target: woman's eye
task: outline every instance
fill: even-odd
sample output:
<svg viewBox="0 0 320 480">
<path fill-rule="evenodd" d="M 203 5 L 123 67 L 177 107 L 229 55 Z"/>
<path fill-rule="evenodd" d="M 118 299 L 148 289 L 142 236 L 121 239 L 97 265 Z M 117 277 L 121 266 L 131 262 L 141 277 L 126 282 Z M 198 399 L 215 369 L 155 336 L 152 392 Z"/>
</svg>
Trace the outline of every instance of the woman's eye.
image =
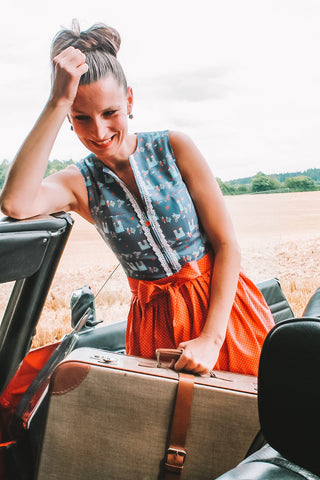
<svg viewBox="0 0 320 480">
<path fill-rule="evenodd" d="M 108 117 L 112 115 L 117 111 L 115 110 L 112 110 L 104 112 L 104 116 Z"/>
<path fill-rule="evenodd" d="M 75 117 L 76 120 L 81 121 L 87 121 L 91 118 L 90 117 L 83 115 L 79 115 Z"/>
</svg>

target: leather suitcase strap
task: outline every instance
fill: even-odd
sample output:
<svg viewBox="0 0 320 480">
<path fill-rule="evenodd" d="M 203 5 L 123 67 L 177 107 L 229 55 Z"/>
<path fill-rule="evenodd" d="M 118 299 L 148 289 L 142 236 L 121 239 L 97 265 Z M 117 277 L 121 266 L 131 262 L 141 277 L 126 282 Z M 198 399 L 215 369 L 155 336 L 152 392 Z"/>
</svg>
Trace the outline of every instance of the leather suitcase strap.
<svg viewBox="0 0 320 480">
<path fill-rule="evenodd" d="M 180 372 L 177 392 L 169 441 L 169 445 L 166 452 L 164 470 L 164 480 L 175 480 L 179 479 L 183 471 L 186 452 L 185 447 L 191 409 L 194 383 L 194 375 L 182 373 Z"/>
</svg>

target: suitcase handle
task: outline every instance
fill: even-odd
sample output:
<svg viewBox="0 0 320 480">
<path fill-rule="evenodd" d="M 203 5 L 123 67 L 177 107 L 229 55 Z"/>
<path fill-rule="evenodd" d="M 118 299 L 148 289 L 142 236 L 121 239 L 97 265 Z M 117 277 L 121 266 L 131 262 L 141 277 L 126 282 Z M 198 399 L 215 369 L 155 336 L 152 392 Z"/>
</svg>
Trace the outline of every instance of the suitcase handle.
<svg viewBox="0 0 320 480">
<path fill-rule="evenodd" d="M 158 348 L 160 349 L 156 349 L 156 353 L 157 365 L 158 368 L 164 367 L 163 362 L 168 368 L 168 366 L 172 368 L 174 364 L 179 358 L 181 355 L 183 351 L 183 349 L 182 349 Z"/>
<path fill-rule="evenodd" d="M 157 368 L 172 368 L 181 355 L 183 351 L 183 349 L 158 348 L 160 349 L 156 349 Z M 216 374 L 212 369 L 209 374 L 205 375 L 215 379 L 229 382 L 233 382 L 233 380 Z"/>
</svg>

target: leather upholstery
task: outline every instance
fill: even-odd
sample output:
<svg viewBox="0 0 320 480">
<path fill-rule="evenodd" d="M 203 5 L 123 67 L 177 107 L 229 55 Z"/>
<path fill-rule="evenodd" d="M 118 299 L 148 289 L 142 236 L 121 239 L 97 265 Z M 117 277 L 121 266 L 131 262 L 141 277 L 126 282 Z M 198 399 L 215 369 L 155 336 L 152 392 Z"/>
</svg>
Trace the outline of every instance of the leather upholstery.
<svg viewBox="0 0 320 480">
<path fill-rule="evenodd" d="M 79 333 L 76 344 L 75 348 L 86 347 L 90 347 L 99 348 L 104 350 L 113 351 L 120 353 L 125 353 L 125 341 L 127 320 L 122 321 L 118 322 L 102 326 L 103 327 L 88 329 L 83 331 Z"/>
<path fill-rule="evenodd" d="M 319 287 L 310 299 L 304 311 L 303 316 L 316 317 L 320 317 L 320 287 Z"/>
<path fill-rule="evenodd" d="M 52 235 L 59 235 L 61 230 L 65 229 L 66 222 L 65 218 L 55 217 L 52 216 L 48 217 L 35 217 L 31 220 L 17 221 L 4 216 L 0 221 L 1 248 L 0 257 L 1 268 L 0 271 L 0 283 L 10 282 L 29 277 L 39 270 L 41 266 L 51 240 Z"/>
<path fill-rule="evenodd" d="M 257 283 L 257 286 L 263 295 L 270 309 L 276 323 L 289 318 L 293 318 L 294 314 L 282 290 L 279 280 L 276 278 L 270 278 L 270 279 Z M 320 297 L 319 302 L 320 304 Z M 319 311 L 320 313 L 320 306 Z"/>
<path fill-rule="evenodd" d="M 258 404 L 261 429 L 268 444 L 247 458 L 234 469 L 221 476 L 218 480 L 265 480 L 277 479 L 282 480 L 307 479 L 311 480 L 320 478 L 319 434 L 320 430 L 320 390 L 318 385 L 320 357 L 320 319 L 315 317 L 305 317 L 286 320 L 276 325 L 269 333 L 263 346 L 259 367 L 258 384 Z M 319 302 L 317 297 L 314 306 Z"/>
<path fill-rule="evenodd" d="M 259 369 L 258 384 L 259 397 L 258 401 L 260 421 L 267 442 L 289 460 L 320 476 L 319 436 L 320 428 L 320 389 L 318 384 L 320 359 L 320 319 L 307 317 L 301 319 L 289 320 L 280 323 L 268 334 L 262 350 Z"/>
<path fill-rule="evenodd" d="M 285 459 L 275 450 L 270 445 L 266 445 L 260 450 L 243 461 L 235 468 L 221 476 L 215 480 L 303 480 L 319 480 L 319 477 Z"/>
</svg>

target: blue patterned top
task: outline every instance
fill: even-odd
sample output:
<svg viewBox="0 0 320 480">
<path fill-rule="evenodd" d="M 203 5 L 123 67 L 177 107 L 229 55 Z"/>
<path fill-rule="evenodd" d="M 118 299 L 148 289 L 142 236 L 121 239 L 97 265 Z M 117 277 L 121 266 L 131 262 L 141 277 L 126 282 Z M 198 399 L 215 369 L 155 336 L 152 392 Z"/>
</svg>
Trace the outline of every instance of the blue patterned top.
<svg viewBox="0 0 320 480">
<path fill-rule="evenodd" d="M 129 159 L 141 196 L 143 208 L 122 180 L 109 168 L 93 154 L 80 161 L 77 165 L 83 175 L 88 192 L 89 208 L 97 230 L 118 258 L 128 277 L 144 280 L 153 280 L 169 276 L 179 271 L 185 263 L 202 258 L 211 248 L 201 226 L 191 197 L 178 169 L 166 130 L 161 132 L 137 133 L 137 149 Z"/>
</svg>

